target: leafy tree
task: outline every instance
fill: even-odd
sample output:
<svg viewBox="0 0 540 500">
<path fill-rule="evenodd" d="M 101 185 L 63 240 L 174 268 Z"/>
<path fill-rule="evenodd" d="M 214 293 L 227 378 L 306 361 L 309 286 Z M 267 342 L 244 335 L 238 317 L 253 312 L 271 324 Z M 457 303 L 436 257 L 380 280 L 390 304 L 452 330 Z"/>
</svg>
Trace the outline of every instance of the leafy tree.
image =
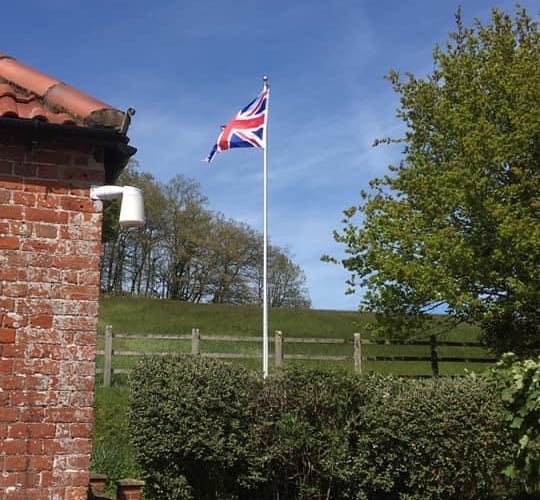
<svg viewBox="0 0 540 500">
<path fill-rule="evenodd" d="M 188 302 L 205 302 L 247 304 L 256 304 L 262 301 L 262 235 L 248 225 L 227 218 L 206 208 L 207 198 L 202 194 L 198 183 L 179 174 L 165 184 L 157 182 L 151 174 L 138 171 L 136 162 L 132 161 L 119 178 L 119 184 L 137 186 L 144 192 L 146 223 L 142 228 L 121 228 L 118 222 L 120 203 L 116 200 L 107 203 L 104 212 L 101 288 L 107 293 L 125 293 L 166 298 Z M 310 307 L 304 273 L 281 248 L 271 246 L 269 262 L 272 307 Z"/>
<path fill-rule="evenodd" d="M 210 212 L 204 208 L 207 203 L 207 198 L 201 194 L 199 184 L 195 181 L 188 179 L 181 175 L 177 175 L 163 187 L 164 196 L 166 200 L 164 215 L 164 231 L 162 244 L 165 251 L 164 254 L 165 274 L 164 278 L 167 298 L 193 302 L 200 296 L 199 284 L 196 276 L 197 264 L 200 259 L 200 253 L 203 249 L 211 222 L 212 216 Z"/>
<path fill-rule="evenodd" d="M 118 221 L 120 210 L 120 201 L 116 199 L 105 203 L 102 238 L 104 243 L 102 265 L 102 287 L 103 291 L 119 293 L 126 291 L 133 293 L 148 293 L 152 285 L 145 270 L 152 265 L 152 249 L 159 238 L 160 216 L 163 210 L 163 204 L 158 184 L 150 173 L 138 173 L 136 161 L 131 160 L 127 167 L 118 179 L 118 184 L 135 186 L 141 189 L 145 194 L 145 207 L 146 223 L 143 228 L 134 230 L 121 228 Z"/>
<path fill-rule="evenodd" d="M 208 242 L 208 247 L 210 251 L 211 277 L 209 281 L 208 292 L 213 303 L 251 303 L 255 301 L 251 279 L 252 269 L 260 264 L 259 251 L 261 242 L 257 232 L 246 224 L 227 219 L 218 214 L 214 219 L 213 230 Z"/>
<path fill-rule="evenodd" d="M 434 71 L 423 79 L 408 73 L 404 79 L 394 70 L 387 76 L 400 98 L 397 116 L 405 122 L 406 130 L 403 137 L 377 140 L 375 144 L 402 143 L 403 159 L 383 177 L 370 181 L 370 191 L 362 193 L 362 203 L 345 211 L 344 229 L 334 233 L 335 239 L 346 246 L 347 257 L 341 263 L 351 272 L 350 287 L 365 287 L 361 308 L 377 313 L 379 330 L 413 336 L 429 326 L 429 311 L 444 306 L 450 320 L 475 322 L 483 328 L 485 341 L 499 352 L 511 349 L 522 354 L 539 352 L 540 254 L 539 194 L 540 180 L 540 45 L 538 26 L 519 6 L 514 16 L 493 9 L 490 24 L 484 25 L 477 19 L 471 28 L 464 27 L 460 10 L 456 15 L 457 30 L 451 34 L 445 47 L 436 47 L 433 53 Z M 364 218 L 359 228 L 357 216 Z"/>
<path fill-rule="evenodd" d="M 269 302 L 272 307 L 307 308 L 311 307 L 311 302 L 306 284 L 306 277 L 304 272 L 298 265 L 294 263 L 288 251 L 277 247 L 270 247 L 269 252 L 268 274 L 269 296 Z"/>
</svg>

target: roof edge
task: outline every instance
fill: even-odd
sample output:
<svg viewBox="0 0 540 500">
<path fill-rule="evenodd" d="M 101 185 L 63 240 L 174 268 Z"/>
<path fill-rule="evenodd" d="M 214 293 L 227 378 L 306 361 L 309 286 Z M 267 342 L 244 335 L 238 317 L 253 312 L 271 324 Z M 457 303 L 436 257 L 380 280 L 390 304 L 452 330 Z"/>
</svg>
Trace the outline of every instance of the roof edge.
<svg viewBox="0 0 540 500">
<path fill-rule="evenodd" d="M 106 182 L 111 183 L 115 181 L 130 159 L 138 150 L 126 143 L 126 138 L 114 129 L 102 127 L 81 127 L 73 125 L 63 125 L 37 120 L 22 119 L 9 117 L 0 117 L 0 131 L 7 131 L 28 137 L 32 141 L 47 138 L 59 137 L 83 139 L 97 146 L 104 147 L 104 162 L 106 177 Z"/>
<path fill-rule="evenodd" d="M 36 95 L 41 101 L 43 106 L 51 108 L 58 112 L 64 112 L 77 119 L 86 126 L 98 126 L 111 127 L 124 134 L 128 131 L 123 130 L 127 114 L 79 90 L 74 87 L 22 63 L 11 56 L 0 52 L 0 81 L 4 81 L 13 86 L 27 95 Z"/>
</svg>

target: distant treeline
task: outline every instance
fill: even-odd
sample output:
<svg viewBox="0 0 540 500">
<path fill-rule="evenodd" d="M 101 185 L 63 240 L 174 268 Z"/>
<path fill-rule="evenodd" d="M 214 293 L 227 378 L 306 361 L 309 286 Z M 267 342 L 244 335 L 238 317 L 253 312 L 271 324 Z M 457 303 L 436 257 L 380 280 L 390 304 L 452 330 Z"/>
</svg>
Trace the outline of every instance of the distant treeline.
<svg viewBox="0 0 540 500">
<path fill-rule="evenodd" d="M 144 190 L 146 221 L 145 227 L 125 229 L 118 225 L 119 205 L 117 201 L 108 202 L 104 210 L 103 249 L 101 288 L 105 292 L 149 296 L 196 303 L 202 302 L 248 304 L 263 303 L 263 236 L 249 225 L 229 219 L 222 214 L 206 209 L 208 200 L 201 192 L 197 182 L 178 174 L 166 184 L 158 182 L 150 173 L 139 173 L 132 162 L 124 172 L 118 182 L 125 185 L 133 185 Z M 287 249 L 268 245 L 268 302 L 273 307 L 311 307 L 304 271 L 293 260 Z"/>
</svg>

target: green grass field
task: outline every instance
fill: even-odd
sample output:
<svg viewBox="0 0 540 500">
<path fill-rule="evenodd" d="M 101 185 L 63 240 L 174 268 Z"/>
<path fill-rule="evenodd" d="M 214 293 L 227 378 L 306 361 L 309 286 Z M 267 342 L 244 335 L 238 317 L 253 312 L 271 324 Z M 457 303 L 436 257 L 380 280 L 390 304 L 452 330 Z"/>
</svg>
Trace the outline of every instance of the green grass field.
<svg viewBox="0 0 540 500">
<path fill-rule="evenodd" d="M 191 333 L 192 328 L 199 328 L 202 333 L 211 333 L 233 335 L 256 335 L 261 329 L 261 309 L 255 306 L 240 306 L 221 304 L 195 304 L 166 300 L 151 299 L 125 296 L 127 297 L 103 297 L 100 302 L 100 331 L 103 332 L 107 324 L 113 324 L 115 331 L 139 333 Z M 327 337 L 339 336 L 349 339 L 355 331 L 359 331 L 371 318 L 352 311 L 332 311 L 303 309 L 299 310 L 285 309 L 269 309 L 269 331 L 280 330 L 285 334 L 294 332 L 294 336 Z"/>
<path fill-rule="evenodd" d="M 261 372 L 262 358 L 262 342 L 261 311 L 260 307 L 213 304 L 192 304 L 173 301 L 131 297 L 103 297 L 100 303 L 100 313 L 98 349 L 103 349 L 105 327 L 110 324 L 116 334 L 149 334 L 190 335 L 193 328 L 198 328 L 202 336 L 226 335 L 260 337 L 261 342 L 230 342 L 201 340 L 201 353 L 244 354 L 255 359 L 231 359 Z M 273 339 L 275 329 L 283 332 L 284 340 L 285 365 L 298 364 L 330 370 L 353 371 L 353 333 L 360 332 L 364 335 L 366 325 L 372 320 L 372 316 L 352 311 L 269 309 L 269 338 Z M 191 340 L 166 340 L 115 338 L 113 350 L 124 351 L 186 353 L 191 352 Z M 362 371 L 407 376 L 424 376 L 432 374 L 429 361 L 365 361 Z M 362 348 L 365 356 L 429 356 L 429 346 L 369 345 Z M 439 367 L 441 375 L 459 375 L 469 371 L 482 371 L 489 365 L 482 363 L 441 362 Z M 481 347 L 456 347 L 442 346 L 438 348 L 439 356 L 485 357 L 489 354 Z M 444 340 L 465 341 L 474 341 L 478 338 L 479 330 L 470 325 L 462 325 L 444 335 Z M 312 344 L 287 342 L 288 338 L 327 338 L 344 339 L 342 344 Z M 287 355 L 330 356 L 343 356 L 349 359 L 341 361 L 302 360 L 287 359 Z M 137 357 L 114 356 L 113 369 L 131 369 L 136 363 Z M 98 355 L 97 368 L 103 368 L 103 357 Z M 114 379 L 118 382 L 125 380 L 125 376 L 115 375 Z M 269 349 L 271 357 L 274 348 L 272 341 Z M 269 360 L 269 367 L 273 370 L 273 359 Z"/>
</svg>

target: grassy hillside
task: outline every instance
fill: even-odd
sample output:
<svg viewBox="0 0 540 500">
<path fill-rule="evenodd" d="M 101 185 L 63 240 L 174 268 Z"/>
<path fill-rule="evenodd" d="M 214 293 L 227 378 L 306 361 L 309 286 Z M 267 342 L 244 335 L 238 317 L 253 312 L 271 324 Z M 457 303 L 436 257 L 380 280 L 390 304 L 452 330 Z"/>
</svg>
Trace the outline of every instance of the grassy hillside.
<svg viewBox="0 0 540 500">
<path fill-rule="evenodd" d="M 100 303 L 100 332 L 104 331 L 106 325 L 111 324 L 116 332 L 145 333 L 191 333 L 192 328 L 198 328 L 202 333 L 232 335 L 257 335 L 261 330 L 262 308 L 255 306 L 241 306 L 222 304 L 193 304 L 174 301 L 123 296 L 125 297 L 103 297 Z M 357 312 L 347 311 L 333 311 L 301 309 L 269 309 L 269 332 L 280 330 L 292 336 L 350 338 L 355 331 L 359 331 L 370 318 Z"/>
<path fill-rule="evenodd" d="M 198 328 L 202 335 L 262 336 L 260 307 L 207 304 L 189 304 L 172 301 L 127 297 L 103 297 L 101 301 L 98 347 L 103 349 L 103 335 L 106 325 L 112 325 L 114 333 L 133 334 L 190 334 L 193 328 Z M 349 311 L 269 309 L 269 336 L 272 340 L 274 330 L 282 330 L 285 340 L 284 355 L 347 356 L 346 361 L 286 360 L 286 364 L 296 363 L 328 369 L 352 371 L 354 367 L 352 341 L 354 332 L 364 332 L 366 324 L 372 320 L 372 316 Z M 118 351 L 167 352 L 190 353 L 192 343 L 188 340 L 119 339 L 114 340 L 114 349 Z M 252 355 L 256 359 L 236 360 L 260 372 L 262 343 L 224 342 L 204 340 L 202 344 L 202 352 Z M 371 361 L 364 364 L 365 370 L 400 375 L 430 375 L 431 363 L 423 361 Z M 371 356 L 425 356 L 429 354 L 429 346 L 410 346 L 374 345 L 363 347 L 364 354 Z M 464 370 L 481 371 L 486 365 L 476 363 L 440 362 L 440 374 L 462 374 Z M 486 351 L 478 347 L 439 347 L 439 356 L 456 356 L 483 357 Z M 453 340 L 476 340 L 479 330 L 468 325 L 462 325 L 444 337 Z M 340 344 L 313 344 L 287 343 L 287 338 L 339 338 L 347 341 Z M 132 368 L 137 358 L 132 356 L 118 357 L 113 360 L 113 368 Z M 98 367 L 102 367 L 102 359 L 98 357 Z M 274 365 L 270 359 L 270 369 Z M 274 350 L 271 344 L 270 353 Z"/>
</svg>

